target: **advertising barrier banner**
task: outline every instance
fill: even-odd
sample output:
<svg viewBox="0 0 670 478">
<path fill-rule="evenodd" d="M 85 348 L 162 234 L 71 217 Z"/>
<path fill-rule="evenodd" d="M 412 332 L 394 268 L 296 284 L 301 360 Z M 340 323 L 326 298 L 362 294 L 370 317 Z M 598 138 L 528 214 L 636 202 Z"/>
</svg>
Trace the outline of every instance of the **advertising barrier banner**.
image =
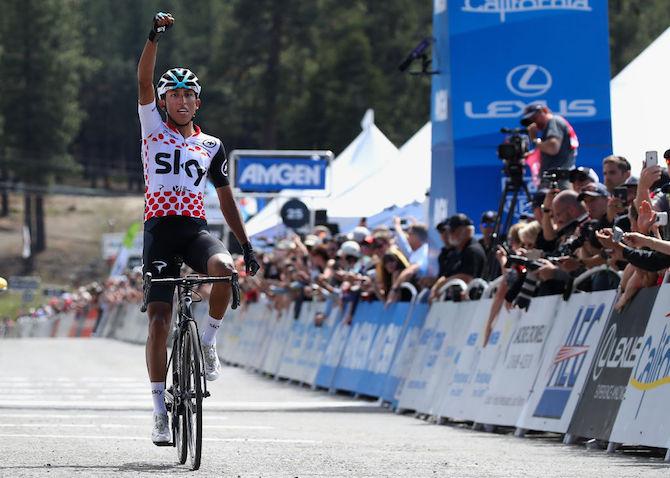
<svg viewBox="0 0 670 478">
<path fill-rule="evenodd" d="M 451 376 L 447 386 L 442 391 L 442 399 L 435 407 L 435 412 L 438 416 L 456 419 L 465 419 L 470 406 L 466 398 L 466 392 L 474 378 L 482 350 L 483 336 L 488 318 L 488 312 L 490 308 L 491 301 L 480 301 L 479 306 L 472 317 L 463 317 L 466 327 L 456 343 L 456 349 L 453 361 L 453 371 L 449 373 L 449 369 L 443 369 L 442 374 Z M 504 321 L 497 320 L 497 326 Z"/>
<path fill-rule="evenodd" d="M 570 421 L 588 374 L 596 349 L 609 315 L 617 291 L 615 290 L 572 295 L 569 301 L 560 301 L 556 319 L 549 337 L 536 383 L 517 423 L 517 427 L 530 430 L 539 430 L 560 433 L 567 432 Z"/>
<path fill-rule="evenodd" d="M 338 390 L 357 392 L 358 385 L 364 376 L 369 354 L 373 344 L 379 327 L 384 318 L 385 312 L 383 304 L 379 302 L 360 302 L 356 308 L 351 327 L 351 332 L 339 365 L 336 371 L 332 387 Z"/>
<path fill-rule="evenodd" d="M 608 441 L 632 372 L 643 352 L 645 332 L 659 287 L 641 289 L 633 299 L 620 312 L 615 310 L 611 314 L 593 360 L 588 379 L 573 416 L 568 430 L 571 435 L 598 439 Z"/>
<path fill-rule="evenodd" d="M 338 308 L 333 312 L 336 318 L 332 334 L 324 353 L 316 375 L 314 383 L 319 387 L 330 389 L 332 388 L 334 377 L 341 360 L 351 332 L 351 325 L 345 324 L 342 320 L 346 309 Z"/>
<path fill-rule="evenodd" d="M 422 328 L 428 313 L 429 307 L 427 303 L 417 302 L 412 307 L 407 322 L 401 333 L 390 370 L 385 379 L 381 398 L 385 401 L 390 403 L 393 407 L 397 406 L 398 398 L 403 390 L 405 381 L 410 372 L 413 360 L 416 353 Z"/>
<path fill-rule="evenodd" d="M 309 311 L 308 319 L 310 323 L 305 341 L 305 346 L 303 352 L 298 360 L 298 364 L 301 369 L 301 374 L 300 381 L 311 385 L 315 384 L 316 375 L 329 342 L 335 326 L 337 313 L 337 309 L 333 300 L 315 303 Z M 314 322 L 317 314 L 322 314 L 326 319 L 317 327 Z"/>
<path fill-rule="evenodd" d="M 356 388 L 355 392 L 366 395 L 377 397 L 381 396 L 387 375 L 390 369 L 396 349 L 412 304 L 408 302 L 395 302 L 379 312 L 380 323 L 362 375 Z M 385 306 L 380 303 L 381 308 Z"/>
<path fill-rule="evenodd" d="M 515 426 L 532 388 L 540 366 L 544 347 L 554 321 L 560 296 L 534 297 L 527 311 L 522 312 L 507 348 L 499 358 L 491 376 L 484 400 L 478 408 L 475 420 L 479 423 L 506 426 Z"/>
<path fill-rule="evenodd" d="M 438 316 L 438 322 L 432 338 L 420 364 L 419 375 L 419 380 L 412 378 L 411 382 L 415 382 L 417 388 L 422 388 L 423 392 L 419 394 L 418 399 L 415 403 L 415 410 L 421 413 L 434 414 L 438 404 L 443 397 L 443 393 L 449 385 L 453 376 L 454 362 L 462 336 L 467 328 L 469 318 L 475 315 L 484 302 L 491 302 L 485 299 L 483 302 L 475 301 L 470 301 L 455 303 L 451 303 L 452 307 L 442 303 L 433 304 L 433 307 L 446 305 Z"/>
<path fill-rule="evenodd" d="M 668 447 L 670 443 L 670 417 L 666 411 L 670 400 L 670 284 L 664 284 L 660 289 L 645 332 L 638 350 L 628 385 L 611 433 L 610 442 L 660 447 Z"/>
</svg>

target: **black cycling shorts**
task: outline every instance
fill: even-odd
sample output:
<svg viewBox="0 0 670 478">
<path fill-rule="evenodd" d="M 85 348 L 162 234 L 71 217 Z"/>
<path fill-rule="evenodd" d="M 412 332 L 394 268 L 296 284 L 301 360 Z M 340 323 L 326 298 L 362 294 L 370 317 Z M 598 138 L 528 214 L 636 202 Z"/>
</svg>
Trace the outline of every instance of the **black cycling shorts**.
<svg viewBox="0 0 670 478">
<path fill-rule="evenodd" d="M 210 257 L 216 254 L 225 254 L 232 269 L 233 265 L 232 257 L 221 241 L 212 236 L 209 232 L 206 221 L 194 218 L 177 216 L 170 216 L 161 218 L 151 219 L 145 223 L 143 253 L 143 271 L 152 273 L 153 278 L 163 278 L 178 277 L 180 273 L 177 257 L 181 258 L 190 267 L 198 273 L 207 274 L 207 263 Z M 166 302 L 172 304 L 175 286 L 164 284 L 153 284 L 151 288 L 147 302 Z"/>
</svg>

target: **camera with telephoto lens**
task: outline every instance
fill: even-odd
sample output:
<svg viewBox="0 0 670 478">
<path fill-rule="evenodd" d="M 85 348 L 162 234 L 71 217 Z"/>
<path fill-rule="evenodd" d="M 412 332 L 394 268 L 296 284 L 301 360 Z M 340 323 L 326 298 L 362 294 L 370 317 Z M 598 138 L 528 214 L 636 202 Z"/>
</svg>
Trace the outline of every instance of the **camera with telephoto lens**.
<svg viewBox="0 0 670 478">
<path fill-rule="evenodd" d="M 523 279 L 521 286 L 514 300 L 514 304 L 520 308 L 526 310 L 528 310 L 532 298 L 535 294 L 540 281 L 534 272 L 544 265 L 541 262 L 528 259 L 527 257 L 515 255 L 508 255 L 508 263 L 511 265 L 519 265 L 525 267 L 527 271 L 525 275 L 520 277 L 519 280 Z"/>
<path fill-rule="evenodd" d="M 508 135 L 503 143 L 498 146 L 498 155 L 504 164 L 504 174 L 517 183 L 523 182 L 524 170 L 524 158 L 529 149 L 529 141 L 526 128 L 501 128 L 500 132 Z"/>
<path fill-rule="evenodd" d="M 562 168 L 552 168 L 554 169 L 549 169 L 543 172 L 542 177 L 542 182 L 549 185 L 549 189 L 559 189 L 560 182 L 569 180 L 570 174 L 570 170 Z"/>
</svg>

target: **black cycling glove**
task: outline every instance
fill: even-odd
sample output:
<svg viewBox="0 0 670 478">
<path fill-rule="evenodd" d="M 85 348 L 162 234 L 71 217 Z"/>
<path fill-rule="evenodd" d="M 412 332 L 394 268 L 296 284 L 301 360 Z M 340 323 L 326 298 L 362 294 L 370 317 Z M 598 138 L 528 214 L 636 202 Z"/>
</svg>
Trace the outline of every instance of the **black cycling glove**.
<svg viewBox="0 0 670 478">
<path fill-rule="evenodd" d="M 256 259 L 251 243 L 247 242 L 246 244 L 242 245 L 246 272 L 248 275 L 253 276 L 257 273 L 260 268 L 260 266 Z"/>
<path fill-rule="evenodd" d="M 171 15 L 172 14 L 162 12 L 158 12 L 155 16 L 153 20 L 153 25 L 152 29 L 149 34 L 149 40 L 153 42 L 158 42 L 159 36 L 172 26 L 171 24 L 160 26 L 158 26 L 158 21 Z"/>
</svg>

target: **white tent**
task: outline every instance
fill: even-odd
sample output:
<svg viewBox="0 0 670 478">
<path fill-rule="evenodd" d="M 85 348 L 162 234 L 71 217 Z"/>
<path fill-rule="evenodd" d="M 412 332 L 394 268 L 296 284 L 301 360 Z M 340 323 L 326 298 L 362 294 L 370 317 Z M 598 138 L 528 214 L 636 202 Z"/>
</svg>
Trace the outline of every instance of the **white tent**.
<svg viewBox="0 0 670 478">
<path fill-rule="evenodd" d="M 635 175 L 640 171 L 645 151 L 657 150 L 660 157 L 670 146 L 670 133 L 667 129 L 669 121 L 667 112 L 670 111 L 670 89 L 668 85 L 670 68 L 666 68 L 670 54 L 670 27 L 662 34 L 610 81 L 613 145 L 614 154 L 625 156 L 631 163 Z"/>
<path fill-rule="evenodd" d="M 344 228 L 348 227 L 348 223 L 353 222 L 365 215 L 361 204 L 353 204 L 350 209 L 337 209 L 338 216 L 334 215 L 331 209 L 356 192 L 361 184 L 376 176 L 387 167 L 390 162 L 395 162 L 398 155 L 398 150 L 374 124 L 374 116 L 372 110 L 368 110 L 361 124 L 363 130 L 358 136 L 338 157 L 333 160 L 332 169 L 332 182 L 331 195 L 326 198 L 306 198 L 302 199 L 311 210 L 327 209 L 331 221 L 336 221 Z M 279 213 L 287 198 L 280 197 L 273 200 L 261 211 L 247 222 L 246 227 L 249 236 L 261 235 L 271 237 L 285 232 Z M 390 197 L 389 191 L 382 193 Z M 300 196 L 300 192 L 296 192 L 296 197 Z"/>
</svg>

